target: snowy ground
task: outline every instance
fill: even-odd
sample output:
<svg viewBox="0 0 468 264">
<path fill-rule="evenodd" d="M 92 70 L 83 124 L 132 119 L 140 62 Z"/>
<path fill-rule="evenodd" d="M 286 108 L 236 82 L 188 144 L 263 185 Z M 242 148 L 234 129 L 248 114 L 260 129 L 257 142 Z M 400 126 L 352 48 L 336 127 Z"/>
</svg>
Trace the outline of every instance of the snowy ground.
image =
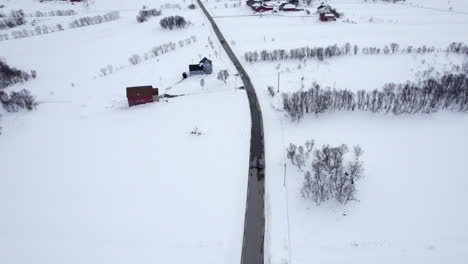
<svg viewBox="0 0 468 264">
<path fill-rule="evenodd" d="M 316 81 L 322 85 L 350 89 L 380 89 L 383 84 L 390 82 L 400 83 L 420 80 L 428 70 L 433 68 L 432 76 L 451 70 L 463 61 L 463 57 L 432 54 L 425 56 L 402 55 L 396 56 L 353 56 L 329 59 L 324 62 L 306 61 L 286 61 L 267 63 L 244 63 L 258 94 L 263 114 L 266 147 L 267 210 L 266 257 L 267 263 L 400 263 L 466 263 L 468 259 L 468 230 L 465 225 L 468 215 L 464 207 L 468 200 L 465 190 L 468 186 L 467 174 L 463 164 L 468 152 L 468 115 L 444 112 L 432 115 L 398 116 L 362 113 L 335 113 L 316 117 L 310 116 L 298 123 L 293 123 L 278 110 L 278 100 L 270 98 L 266 90 L 269 85 L 276 88 L 278 72 L 281 72 L 280 91 L 300 90 L 304 76 L 304 87 L 309 88 L 311 82 Z M 458 0 L 444 6 L 437 1 L 410 1 L 406 4 L 365 3 L 359 0 L 335 0 L 328 2 L 345 14 L 343 19 L 330 23 L 319 23 L 317 15 L 290 14 L 246 16 L 252 14 L 248 7 L 224 8 L 223 2 L 208 2 L 219 26 L 240 58 L 247 51 L 282 48 L 287 49 L 308 46 L 341 45 L 348 42 L 362 46 L 382 47 L 392 42 L 405 46 L 428 45 L 443 48 L 452 42 L 468 42 L 466 31 L 468 24 L 467 1 Z M 325 144 L 361 145 L 365 152 L 364 157 L 366 176 L 359 184 L 358 202 L 349 203 L 345 206 L 329 203 L 318 207 L 311 201 L 301 199 L 299 191 L 304 176 L 285 161 L 285 146 L 290 143 L 302 144 L 309 139 L 314 139 L 319 147 Z"/>
<path fill-rule="evenodd" d="M 157 262 L 192 263 L 239 263 L 245 206 L 250 130 L 250 118 L 245 91 L 234 89 L 235 80 L 231 77 L 226 84 L 216 79 L 217 70 L 228 69 L 233 76 L 235 70 L 224 53 L 214 56 L 221 51 L 217 45 L 213 51 L 207 40 L 215 37 L 200 10 L 185 10 L 186 2 L 178 1 L 184 9 L 165 9 L 162 16 L 176 14 L 185 16 L 193 25 L 186 29 L 166 32 L 159 25 L 159 18 L 154 18 L 143 24 L 138 24 L 134 18 L 142 4 L 158 8 L 164 1 L 114 1 L 106 0 L 90 6 L 87 12 L 121 10 L 121 19 L 113 22 L 27 38 L 0 42 L 0 55 L 11 65 L 24 70 L 36 69 L 38 73 L 38 79 L 6 89 L 30 89 L 40 102 L 38 109 L 32 112 L 6 113 L 1 109 L 0 159 L 2 166 L 0 182 L 0 263 L 153 263 Z M 152 85 L 171 94 L 186 94 L 166 101 L 128 108 L 125 96 L 125 86 Z M 127 59 L 133 54 L 142 54 L 161 44 L 187 39 L 196 35 L 196 42 L 131 67 Z M 215 72 L 212 76 L 192 77 L 178 84 L 183 71 L 188 71 L 188 64 L 198 62 L 204 55 L 213 59 Z M 0 1 L 8 7 L 38 9 L 43 5 L 36 1 Z M 105 77 L 100 77 L 100 68 L 110 64 L 119 70 Z M 188 135 L 195 126 L 205 132 L 201 137 Z M 49 9 L 65 9 L 62 3 Z M 200 87 L 201 78 L 206 80 L 205 88 Z M 80 11 L 78 17 L 87 13 Z"/>
</svg>

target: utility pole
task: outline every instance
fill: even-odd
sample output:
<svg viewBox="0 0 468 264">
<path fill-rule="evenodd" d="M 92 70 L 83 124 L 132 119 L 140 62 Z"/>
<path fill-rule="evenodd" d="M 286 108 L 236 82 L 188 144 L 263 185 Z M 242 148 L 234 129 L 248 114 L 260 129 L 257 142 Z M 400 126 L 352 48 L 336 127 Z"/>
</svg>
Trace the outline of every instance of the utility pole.
<svg viewBox="0 0 468 264">
<path fill-rule="evenodd" d="M 280 87 L 280 72 L 278 72 L 278 76 L 277 87 L 277 93 L 279 93 L 280 89 L 279 91 Z"/>
<path fill-rule="evenodd" d="M 235 74 L 235 81 L 234 90 L 236 93 L 237 81 L 237 76 L 239 75 Z"/>
</svg>

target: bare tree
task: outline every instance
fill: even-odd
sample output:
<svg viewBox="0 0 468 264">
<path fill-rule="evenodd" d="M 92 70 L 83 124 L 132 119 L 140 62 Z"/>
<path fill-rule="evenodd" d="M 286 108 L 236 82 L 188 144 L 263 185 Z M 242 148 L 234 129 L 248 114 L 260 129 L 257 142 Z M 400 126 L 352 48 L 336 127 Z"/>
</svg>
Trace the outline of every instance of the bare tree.
<svg viewBox="0 0 468 264">
<path fill-rule="evenodd" d="M 229 76 L 229 72 L 226 70 L 221 70 L 218 74 L 217 79 L 223 81 L 225 83 L 226 83 Z"/>
<path fill-rule="evenodd" d="M 206 84 L 204 79 L 202 78 L 200 81 L 200 85 L 202 89 L 204 88 L 205 84 Z"/>
<path fill-rule="evenodd" d="M 133 65 L 139 64 L 142 60 L 140 56 L 136 54 L 132 55 L 129 59 L 129 62 Z"/>
</svg>

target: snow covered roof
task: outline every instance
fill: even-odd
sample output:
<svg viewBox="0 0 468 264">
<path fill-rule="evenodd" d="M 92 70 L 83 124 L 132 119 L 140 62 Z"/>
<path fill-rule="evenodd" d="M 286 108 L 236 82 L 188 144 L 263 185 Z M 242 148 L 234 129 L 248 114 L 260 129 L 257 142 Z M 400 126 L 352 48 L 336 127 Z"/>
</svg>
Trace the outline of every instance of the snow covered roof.
<svg viewBox="0 0 468 264">
<path fill-rule="evenodd" d="M 335 17 L 333 14 L 329 13 L 325 14 L 323 14 L 327 17 Z"/>
<path fill-rule="evenodd" d="M 295 9 L 296 7 L 296 5 L 290 4 L 286 4 L 286 6 L 285 4 L 283 8 L 290 9 Z"/>
</svg>

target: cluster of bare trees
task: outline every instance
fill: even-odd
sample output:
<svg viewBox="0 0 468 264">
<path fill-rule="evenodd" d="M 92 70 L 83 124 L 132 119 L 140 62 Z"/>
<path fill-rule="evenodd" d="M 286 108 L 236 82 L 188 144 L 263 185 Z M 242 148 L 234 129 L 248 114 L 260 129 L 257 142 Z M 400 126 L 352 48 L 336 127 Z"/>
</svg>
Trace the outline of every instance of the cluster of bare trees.
<svg viewBox="0 0 468 264">
<path fill-rule="evenodd" d="M 177 48 L 177 44 L 174 42 L 169 42 L 164 44 L 156 46 L 151 49 L 151 51 L 146 53 L 141 56 L 137 54 L 132 55 L 129 60 L 131 64 L 135 65 L 136 64 L 140 63 L 141 61 L 150 59 L 150 58 L 159 56 L 166 53 L 173 51 Z M 177 42 L 179 46 L 179 47 L 183 47 L 187 45 L 191 45 L 191 44 L 196 42 L 197 40 L 196 36 L 192 36 L 189 38 L 184 39 L 186 40 L 181 40 Z"/>
<path fill-rule="evenodd" d="M 32 78 L 35 78 L 37 72 L 33 71 L 29 74 L 25 72 L 9 66 L 6 62 L 0 59 L 0 90 L 14 84 L 27 81 Z"/>
<path fill-rule="evenodd" d="M 155 9 L 147 9 L 145 8 L 141 10 L 140 9 L 139 14 L 136 19 L 139 23 L 146 22 L 150 17 L 154 16 L 158 16 L 162 15 L 162 10 L 158 10 L 154 8 Z"/>
<path fill-rule="evenodd" d="M 75 20 L 71 23 L 69 24 L 70 28 L 75 28 L 93 25 L 108 22 L 114 21 L 120 19 L 120 15 L 119 11 L 113 11 L 103 15 L 99 15 L 91 17 L 89 16 L 80 18 Z"/>
<path fill-rule="evenodd" d="M 304 172 L 304 182 L 301 191 L 301 195 L 305 198 L 310 198 L 318 205 L 331 199 L 333 199 L 343 204 L 356 199 L 356 182 L 363 177 L 364 171 L 364 167 L 363 163 L 360 159 L 363 153 L 362 148 L 356 145 L 353 149 L 353 159 L 346 159 L 346 155 L 349 153 L 349 149 L 345 144 L 335 147 L 326 144 L 320 149 L 314 150 L 314 140 L 306 141 L 304 146 L 297 146 L 291 143 L 286 150 L 288 159 L 302 172 Z M 313 160 L 309 163 L 308 161 L 311 156 Z M 306 164 L 311 164 L 308 169 Z"/>
<path fill-rule="evenodd" d="M 34 14 L 35 17 L 55 16 L 72 16 L 76 14 L 76 12 L 75 11 L 70 9 L 71 10 L 53 10 L 46 12 L 36 11 Z"/>
<path fill-rule="evenodd" d="M 365 91 L 361 90 L 354 92 L 346 89 L 341 90 L 326 88 L 321 88 L 320 85 L 315 83 L 309 90 L 290 93 L 283 93 L 283 108 L 293 120 L 298 120 L 302 118 L 304 114 L 316 114 L 335 111 L 365 111 L 385 113 L 391 113 L 397 115 L 422 113 L 426 114 L 444 110 L 463 112 L 468 112 L 468 77 L 466 73 L 459 74 L 447 74 L 439 78 L 432 78 L 416 83 L 394 84 L 386 84 L 382 90 Z"/>
<path fill-rule="evenodd" d="M 178 16 L 168 16 L 170 17 L 166 17 L 160 20 L 160 25 L 165 29 L 167 29 L 172 30 L 176 28 L 178 29 L 186 27 L 188 24 L 184 17 Z"/>
<path fill-rule="evenodd" d="M 131 55 L 128 60 L 131 65 L 136 65 L 144 61 L 146 61 L 175 50 L 177 46 L 182 47 L 190 45 L 198 40 L 196 36 L 191 36 L 191 37 L 178 41 L 177 44 L 174 42 L 169 42 L 161 45 L 155 46 L 148 52 L 140 55 L 136 54 Z M 102 67 L 99 71 L 99 76 L 102 77 L 106 76 L 118 71 L 126 66 L 115 67 L 111 65 L 106 65 L 108 66 Z"/>
<path fill-rule="evenodd" d="M 24 89 L 18 92 L 14 91 L 9 94 L 5 92 L 0 90 L 0 102 L 5 110 L 8 112 L 16 112 L 22 109 L 33 110 L 38 104 L 35 99 L 35 97 L 31 95 L 30 91 Z"/>
<path fill-rule="evenodd" d="M 12 10 L 9 16 L 3 16 L 5 15 L 0 16 L 5 18 L 0 19 L 0 30 L 8 29 L 23 25 L 27 22 L 25 18 L 24 10 L 20 9 L 18 10 Z"/>
<path fill-rule="evenodd" d="M 337 44 L 324 47 L 306 47 L 287 50 L 283 49 L 278 49 L 269 51 L 267 50 L 248 52 L 244 53 L 244 58 L 247 62 L 268 61 L 291 60 L 316 59 L 321 60 L 332 57 L 350 55 L 375 55 L 382 54 L 386 55 L 393 54 L 421 54 L 439 52 L 457 53 L 458 54 L 468 55 L 468 45 L 464 44 L 465 43 L 454 42 L 444 49 L 438 49 L 432 46 L 423 45 L 418 47 L 408 46 L 402 49 L 398 43 L 391 43 L 382 48 L 374 47 L 361 47 L 347 43 L 341 46 L 337 45 Z"/>
<path fill-rule="evenodd" d="M 178 10 L 182 9 L 181 5 L 179 4 L 166 3 L 159 6 L 161 7 L 159 8 L 164 9 L 180 9 Z"/>
</svg>

